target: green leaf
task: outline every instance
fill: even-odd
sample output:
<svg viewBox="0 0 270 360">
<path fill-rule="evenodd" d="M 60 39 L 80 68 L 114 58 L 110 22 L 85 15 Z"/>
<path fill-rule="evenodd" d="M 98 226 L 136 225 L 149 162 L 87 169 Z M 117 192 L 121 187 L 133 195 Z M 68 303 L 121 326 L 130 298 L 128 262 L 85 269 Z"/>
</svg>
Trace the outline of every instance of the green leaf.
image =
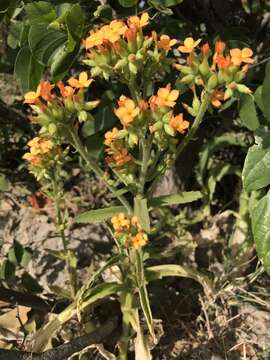
<svg viewBox="0 0 270 360">
<path fill-rule="evenodd" d="M 258 203 L 252 213 L 252 229 L 257 251 L 259 257 L 267 273 L 270 275 L 270 192 L 268 192 Z"/>
<path fill-rule="evenodd" d="M 50 63 L 50 67 L 51 73 L 53 77 L 53 81 L 56 82 L 62 79 L 66 74 L 70 68 L 77 58 L 79 53 L 80 47 L 80 43 L 79 45 L 78 43 L 73 52 L 68 52 L 66 48 L 66 44 L 63 44 L 55 53 L 51 62 Z"/>
<path fill-rule="evenodd" d="M 84 137 L 87 137 L 95 134 L 102 131 L 102 132 L 108 129 L 111 129 L 114 124 L 116 123 L 117 119 L 114 114 L 112 108 L 109 106 L 104 106 L 100 105 L 98 109 L 96 114 L 94 120 L 89 120 L 83 124 L 83 126 L 82 133 Z"/>
<path fill-rule="evenodd" d="M 48 24 L 54 20 L 56 19 L 57 15 L 54 7 L 49 2 L 41 1 L 37 1 L 26 4 L 24 8 L 26 12 L 27 18 L 30 24 L 39 24 L 44 23 Z"/>
<path fill-rule="evenodd" d="M 7 41 L 10 48 L 15 49 L 20 45 L 23 31 L 24 31 L 24 26 L 23 22 L 19 21 L 13 21 L 10 26 L 9 29 Z"/>
<path fill-rule="evenodd" d="M 245 161 L 242 174 L 243 182 L 244 189 L 249 192 L 251 191 L 260 189 L 270 184 L 270 136 L 269 132 L 264 130 L 260 128 L 255 134 L 255 144 L 249 148 Z"/>
<path fill-rule="evenodd" d="M 20 264 L 20 263 L 22 259 L 24 250 L 22 245 L 18 242 L 15 239 L 13 243 L 13 244 L 8 253 L 8 257 L 9 261 L 16 265 Z"/>
<path fill-rule="evenodd" d="M 13 0 L 1 0 L 0 5 L 0 13 L 1 13 L 4 12 L 2 13 L 6 12 L 10 5 L 11 5 L 12 1 Z"/>
<path fill-rule="evenodd" d="M 128 7 L 135 6 L 138 2 L 138 0 L 118 0 L 120 5 L 124 7 Z"/>
<path fill-rule="evenodd" d="M 101 209 L 87 211 L 75 217 L 74 221 L 78 223 L 96 223 L 104 221 L 109 219 L 115 215 L 119 214 L 120 213 L 126 213 L 126 208 L 123 206 L 116 206 L 112 207 Z"/>
<path fill-rule="evenodd" d="M 145 275 L 146 281 L 150 282 L 156 280 L 164 278 L 162 277 L 172 276 L 189 278 L 193 279 L 198 282 L 203 286 L 206 293 L 212 292 L 213 291 L 211 282 L 208 277 L 202 274 L 196 270 L 186 267 L 178 265 L 172 264 L 167 264 L 163 265 L 159 265 L 146 268 Z"/>
<path fill-rule="evenodd" d="M 68 33 L 68 44 L 66 50 L 68 52 L 73 52 L 76 46 L 81 40 L 82 34 L 83 36 L 84 20 L 84 14 L 79 4 L 77 4 L 73 6 L 67 11 L 66 18 L 66 25 Z"/>
<path fill-rule="evenodd" d="M 200 191 L 188 191 L 190 192 L 185 192 L 168 195 L 163 196 L 149 199 L 148 202 L 149 206 L 156 207 L 165 206 L 169 205 L 184 204 L 192 202 L 200 199 L 204 196 L 203 195 Z"/>
<path fill-rule="evenodd" d="M 183 0 L 151 0 L 152 5 L 153 3 L 157 5 L 165 7 L 169 7 L 177 5 L 183 2 Z"/>
<path fill-rule="evenodd" d="M 15 265 L 6 258 L 5 258 L 1 261 L 0 262 L 0 279 L 5 280 L 9 280 L 14 277 L 16 268 L 15 269 Z"/>
<path fill-rule="evenodd" d="M 107 20 L 112 20 L 113 16 L 113 11 L 111 6 L 109 5 L 99 5 L 96 11 L 94 12 L 94 16 L 97 18 L 99 18 Z"/>
<path fill-rule="evenodd" d="M 240 101 L 240 111 L 239 113 L 241 121 L 243 126 L 247 127 L 249 130 L 253 131 L 258 128 L 260 124 L 259 123 L 253 97 L 251 95 L 245 94 L 241 94 Z"/>
<path fill-rule="evenodd" d="M 9 190 L 10 186 L 9 182 L 5 176 L 6 175 L 0 174 L 0 192 L 4 192 Z"/>
<path fill-rule="evenodd" d="M 42 292 L 43 290 L 43 289 L 39 284 L 36 279 L 33 278 L 29 273 L 25 272 L 22 276 L 21 279 L 23 287 L 29 292 L 33 294 L 37 294 Z"/>
<path fill-rule="evenodd" d="M 265 117 L 269 120 L 270 120 L 270 59 L 267 63 L 265 72 L 265 76 L 262 87 L 262 101 L 264 112 Z"/>
<path fill-rule="evenodd" d="M 254 99 L 257 105 L 264 114 L 264 108 L 262 98 L 262 85 L 261 85 L 259 86 L 258 86 L 254 94 Z"/>
<path fill-rule="evenodd" d="M 23 47 L 18 53 L 16 58 L 15 67 L 15 73 L 20 82 L 22 88 L 24 92 L 31 90 L 36 90 L 41 78 L 44 68 L 41 64 L 36 61 L 28 47 Z"/>
<path fill-rule="evenodd" d="M 38 24 L 31 26 L 29 33 L 28 39 L 30 48 L 33 55 L 37 61 L 46 66 L 49 62 L 55 55 L 55 51 L 65 44 L 67 40 L 67 35 L 64 33 L 50 29 L 48 29 L 46 25 Z"/>
<path fill-rule="evenodd" d="M 139 196 L 136 196 L 134 200 L 134 211 L 135 217 L 136 215 L 138 219 L 140 224 L 144 230 L 148 233 L 150 233 L 150 220 L 148 207 L 147 203 L 147 199 Z"/>
<path fill-rule="evenodd" d="M 104 136 L 94 135 L 89 137 L 88 137 L 85 142 L 85 144 L 86 146 L 90 157 L 97 160 L 98 159 L 100 158 L 103 152 L 104 148 Z"/>
</svg>

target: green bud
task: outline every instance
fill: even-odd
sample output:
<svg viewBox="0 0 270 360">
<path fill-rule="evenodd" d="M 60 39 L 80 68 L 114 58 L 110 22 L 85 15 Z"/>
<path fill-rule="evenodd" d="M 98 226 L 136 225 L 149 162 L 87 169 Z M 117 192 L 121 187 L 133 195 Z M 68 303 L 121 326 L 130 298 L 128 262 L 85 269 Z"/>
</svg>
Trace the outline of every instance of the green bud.
<svg viewBox="0 0 270 360">
<path fill-rule="evenodd" d="M 98 76 L 102 74 L 102 70 L 101 68 L 96 66 L 97 67 L 92 68 L 91 71 L 91 76 L 93 77 Z"/>
<path fill-rule="evenodd" d="M 140 49 L 142 47 L 144 40 L 142 32 L 138 32 L 136 38 L 137 48 Z"/>
<path fill-rule="evenodd" d="M 123 69 L 128 63 L 128 59 L 126 58 L 124 58 L 120 60 L 115 64 L 114 69 L 114 70 Z"/>
<path fill-rule="evenodd" d="M 171 114 L 169 113 L 167 113 L 162 117 L 162 121 L 166 123 L 170 123 L 169 122 L 171 118 Z"/>
<path fill-rule="evenodd" d="M 185 84 L 189 84 L 193 82 L 195 78 L 194 75 L 190 74 L 191 75 L 187 75 L 182 78 L 180 82 Z"/>
<path fill-rule="evenodd" d="M 214 75 L 211 75 L 208 81 L 207 86 L 208 90 L 212 90 L 216 88 L 218 84 L 218 78 L 216 74 L 212 74 Z"/>
<path fill-rule="evenodd" d="M 143 48 L 147 48 L 151 46 L 153 42 L 153 39 L 151 38 L 144 40 L 143 44 Z"/>
<path fill-rule="evenodd" d="M 240 93 L 248 94 L 251 94 L 252 92 L 248 87 L 242 84 L 238 84 L 237 83 L 236 88 Z"/>
<path fill-rule="evenodd" d="M 97 107 L 100 102 L 99 100 L 94 100 L 96 101 L 92 101 L 86 102 L 84 107 L 86 111 L 87 110 L 90 111 Z"/>
<path fill-rule="evenodd" d="M 125 129 L 121 129 L 123 130 L 119 130 L 118 133 L 117 138 L 119 139 L 123 139 L 124 138 L 128 135 L 128 131 Z"/>
<path fill-rule="evenodd" d="M 199 69 L 200 73 L 204 76 L 208 75 L 210 71 L 208 61 L 206 57 L 204 57 L 203 62 L 199 65 Z"/>
<path fill-rule="evenodd" d="M 88 113 L 84 110 L 83 110 L 79 112 L 78 117 L 79 122 L 84 122 L 88 120 Z"/>
<path fill-rule="evenodd" d="M 192 68 L 189 66 L 181 66 L 180 64 L 180 72 L 186 75 L 192 74 Z"/>
<path fill-rule="evenodd" d="M 225 91 L 224 96 L 224 101 L 225 101 L 232 97 L 233 95 L 233 90 L 231 88 L 227 88 Z"/>
<path fill-rule="evenodd" d="M 173 136 L 175 135 L 175 131 L 174 130 L 170 125 L 166 124 L 165 123 L 164 128 L 165 131 L 168 135 Z"/>
<path fill-rule="evenodd" d="M 50 123 L 48 126 L 48 131 L 51 136 L 55 134 L 57 130 L 57 128 L 55 124 L 54 123 Z"/>
<path fill-rule="evenodd" d="M 136 75 L 138 71 L 137 67 L 134 63 L 130 62 L 129 62 L 128 66 L 130 71 L 132 74 Z"/>
<path fill-rule="evenodd" d="M 129 142 L 129 146 L 132 148 L 135 147 L 133 146 L 138 144 L 138 135 L 135 133 L 130 133 L 128 141 Z"/>
<path fill-rule="evenodd" d="M 225 82 L 224 75 L 224 71 L 223 70 L 219 70 L 218 74 L 217 78 L 218 76 L 218 82 L 219 84 L 223 84 Z"/>
<path fill-rule="evenodd" d="M 192 107 L 194 111 L 194 112 L 197 116 L 197 114 L 200 108 L 201 104 L 201 103 L 197 96 L 196 95 L 193 99 L 192 103 Z"/>
</svg>

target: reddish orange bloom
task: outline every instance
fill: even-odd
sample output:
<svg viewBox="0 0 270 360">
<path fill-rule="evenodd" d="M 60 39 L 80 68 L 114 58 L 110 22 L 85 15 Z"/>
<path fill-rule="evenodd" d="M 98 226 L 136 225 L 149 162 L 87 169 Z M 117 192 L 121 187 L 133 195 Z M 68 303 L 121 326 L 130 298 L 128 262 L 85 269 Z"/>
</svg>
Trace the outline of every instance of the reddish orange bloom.
<svg viewBox="0 0 270 360">
<path fill-rule="evenodd" d="M 60 80 L 57 84 L 57 85 L 60 90 L 61 95 L 64 97 L 70 97 L 74 95 L 75 89 L 70 86 L 64 86 L 63 82 L 61 81 Z"/>
<path fill-rule="evenodd" d="M 49 101 L 52 100 L 53 96 L 52 97 L 51 91 L 54 87 L 55 86 L 48 81 L 41 81 L 40 86 L 40 95 L 45 101 Z"/>
<path fill-rule="evenodd" d="M 40 165 L 41 161 L 42 161 L 40 156 L 34 155 L 33 154 L 28 152 L 23 155 L 23 159 L 26 160 L 31 163 L 31 165 L 35 167 L 39 165 Z"/>
<path fill-rule="evenodd" d="M 229 55 L 225 57 L 221 55 L 218 55 L 215 60 L 215 61 L 220 69 L 227 69 L 232 65 L 232 61 L 230 56 Z"/>
<path fill-rule="evenodd" d="M 237 66 L 241 65 L 242 61 L 243 63 L 247 63 L 249 64 L 254 63 L 255 60 L 251 58 L 253 54 L 253 52 L 251 49 L 247 48 L 245 48 L 241 50 L 237 48 L 235 48 L 230 50 L 231 60 L 232 58 L 232 63 L 236 66 Z"/>
<path fill-rule="evenodd" d="M 222 101 L 224 101 L 224 91 L 220 90 L 215 90 L 213 94 L 211 96 L 211 103 L 214 107 L 218 108 L 222 105 Z"/>
<path fill-rule="evenodd" d="M 185 120 L 184 121 L 183 115 L 182 113 L 176 116 L 171 118 L 170 123 L 169 123 L 171 127 L 175 129 L 178 132 L 182 134 L 184 134 L 186 129 L 190 128 L 189 127 L 189 122 Z"/>
<path fill-rule="evenodd" d="M 146 111 L 147 110 L 149 106 L 147 102 L 142 99 L 140 101 L 139 99 L 139 104 L 138 104 L 141 110 L 142 109 L 144 111 Z"/>
<path fill-rule="evenodd" d="M 201 47 L 201 51 L 204 56 L 208 56 L 210 49 L 209 44 L 207 43 L 205 44 Z"/>
<path fill-rule="evenodd" d="M 215 44 L 215 53 L 221 55 L 222 55 L 225 49 L 226 45 L 225 43 L 221 41 L 217 41 Z"/>
<path fill-rule="evenodd" d="M 131 160 L 131 158 L 128 152 L 128 149 L 124 148 L 119 148 L 113 156 L 113 160 L 115 163 L 117 167 L 121 167 L 127 163 Z"/>
<path fill-rule="evenodd" d="M 118 132 L 119 132 L 117 128 L 113 128 L 112 131 L 109 131 L 105 133 L 105 137 L 104 144 L 108 146 L 110 146 L 115 139 L 117 138 Z"/>
<path fill-rule="evenodd" d="M 165 49 L 163 50 L 167 51 L 171 50 L 172 46 L 174 46 L 177 42 L 177 40 L 175 39 L 169 39 L 171 38 L 167 35 L 161 35 L 160 39 L 157 43 L 158 48 Z"/>
<path fill-rule="evenodd" d="M 136 39 L 137 32 L 137 28 L 135 24 L 130 24 L 128 29 L 126 31 L 124 35 L 127 39 L 128 41 L 132 41 Z"/>
</svg>

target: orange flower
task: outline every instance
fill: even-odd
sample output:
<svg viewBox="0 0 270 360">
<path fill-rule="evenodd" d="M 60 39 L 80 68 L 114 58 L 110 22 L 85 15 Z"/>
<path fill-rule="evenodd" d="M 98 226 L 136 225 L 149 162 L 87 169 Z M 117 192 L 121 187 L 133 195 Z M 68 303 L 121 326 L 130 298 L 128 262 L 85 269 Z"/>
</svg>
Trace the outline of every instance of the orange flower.
<svg viewBox="0 0 270 360">
<path fill-rule="evenodd" d="M 171 38 L 167 35 L 161 35 L 160 39 L 161 40 L 157 42 L 158 49 L 159 48 L 163 49 L 167 51 L 171 50 L 171 47 L 175 45 L 177 42 L 177 40 L 175 39 L 169 39 Z"/>
<path fill-rule="evenodd" d="M 41 96 L 45 101 L 49 101 L 53 98 L 51 94 L 51 91 L 54 87 L 55 86 L 48 81 L 41 81 L 40 86 L 40 94 Z"/>
<path fill-rule="evenodd" d="M 99 46 L 103 44 L 104 35 L 102 31 L 100 30 L 99 30 L 95 32 L 90 32 L 90 36 L 86 38 L 85 42 L 84 40 L 84 45 L 86 49 L 87 50 L 96 46 Z"/>
<path fill-rule="evenodd" d="M 39 85 L 36 91 L 32 91 L 28 92 L 24 95 L 24 103 L 31 104 L 35 104 L 38 100 L 40 96 L 40 94 L 41 86 Z"/>
<path fill-rule="evenodd" d="M 141 18 L 137 16 L 133 16 L 129 17 L 128 22 L 129 26 L 133 24 L 135 25 L 137 29 L 139 29 L 145 27 L 149 22 L 149 14 L 146 12 L 142 14 Z"/>
<path fill-rule="evenodd" d="M 108 146 L 110 146 L 115 139 L 116 139 L 118 134 L 118 130 L 117 128 L 113 128 L 112 131 L 109 131 L 105 133 L 105 137 L 104 144 Z"/>
<path fill-rule="evenodd" d="M 93 79 L 88 79 L 88 75 L 87 72 L 81 72 L 79 75 L 79 79 L 73 78 L 73 77 L 68 80 L 69 85 L 73 87 L 74 88 L 85 88 L 89 87 L 89 86 L 93 81 Z"/>
<path fill-rule="evenodd" d="M 189 128 L 189 122 L 185 120 L 184 121 L 183 115 L 182 113 L 176 116 L 171 118 L 170 122 L 170 126 L 180 133 L 183 134 L 185 133 L 185 130 Z"/>
<path fill-rule="evenodd" d="M 205 44 L 201 47 L 201 51 L 204 56 L 208 56 L 210 49 L 209 44 L 207 43 Z"/>
<path fill-rule="evenodd" d="M 222 104 L 221 100 L 222 102 L 224 99 L 224 91 L 220 90 L 215 90 L 211 96 L 211 103 L 214 107 L 219 108 Z"/>
<path fill-rule="evenodd" d="M 217 56 L 215 60 L 215 61 L 220 69 L 227 69 L 231 66 L 232 62 L 232 60 L 230 56 L 229 55 L 225 57 L 221 55 L 217 55 Z"/>
<path fill-rule="evenodd" d="M 121 37 L 123 35 L 124 35 L 127 29 L 127 27 L 123 21 L 115 20 L 114 20 L 107 26 L 105 25 L 102 29 L 103 35 L 104 33 L 104 38 L 112 43 L 114 43 L 118 41 Z"/>
<path fill-rule="evenodd" d="M 137 250 L 144 246 L 147 242 L 148 238 L 147 239 L 147 234 L 141 232 L 131 237 L 132 246 Z"/>
<path fill-rule="evenodd" d="M 114 111 L 116 115 L 120 120 L 123 125 L 123 126 L 127 126 L 137 117 L 140 112 L 140 110 L 138 106 L 137 108 L 134 102 L 134 101 L 130 99 L 123 95 L 119 99 L 118 103 L 119 107 L 116 109 Z"/>
<path fill-rule="evenodd" d="M 32 155 L 34 154 L 27 152 L 29 153 L 25 153 L 22 158 L 26 160 L 31 163 L 31 165 L 35 167 L 36 166 L 40 165 L 41 161 L 41 157 L 40 156 Z"/>
<path fill-rule="evenodd" d="M 247 48 L 241 49 L 243 50 L 236 48 L 230 50 L 230 54 L 232 59 L 232 63 L 236 66 L 242 65 L 241 64 L 242 62 L 247 63 L 249 64 L 254 63 L 255 60 L 251 58 L 253 54 L 253 52 L 251 49 Z"/>
<path fill-rule="evenodd" d="M 52 149 L 53 145 L 52 141 L 39 137 L 36 137 L 29 141 L 27 145 L 30 147 L 30 152 L 34 155 L 47 153 Z"/>
<path fill-rule="evenodd" d="M 112 216 L 111 222 L 113 226 L 114 231 L 116 232 L 120 232 L 125 230 L 129 230 L 130 228 L 130 220 L 126 217 L 124 213 L 121 213 L 117 215 L 113 217 Z"/>
<path fill-rule="evenodd" d="M 184 46 L 180 46 L 178 49 L 180 52 L 185 53 L 191 53 L 195 48 L 201 41 L 201 39 L 199 39 L 195 41 L 192 37 L 189 37 L 184 40 Z"/>
<path fill-rule="evenodd" d="M 217 41 L 215 44 L 215 53 L 221 55 L 222 55 L 225 49 L 226 45 L 225 43 L 221 41 Z"/>
<path fill-rule="evenodd" d="M 145 100 L 141 99 L 140 101 L 139 99 L 139 104 L 138 104 L 141 110 L 142 109 L 144 111 L 146 111 L 147 110 L 149 105 L 148 104 Z"/>
<path fill-rule="evenodd" d="M 117 167 L 121 167 L 127 163 L 131 160 L 131 158 L 128 152 L 128 149 L 124 148 L 118 148 L 116 152 L 113 156 L 113 160 L 115 163 Z"/>
<path fill-rule="evenodd" d="M 64 97 L 70 97 L 74 95 L 75 90 L 70 86 L 64 86 L 63 82 L 61 81 L 60 80 L 57 84 L 57 85 L 60 90 L 61 95 Z"/>
<path fill-rule="evenodd" d="M 171 90 L 171 85 L 169 84 L 165 87 L 167 88 L 160 88 L 157 93 L 157 96 L 154 97 L 154 103 L 159 106 L 163 106 L 174 107 L 179 96 L 179 91 L 177 90 Z"/>
</svg>

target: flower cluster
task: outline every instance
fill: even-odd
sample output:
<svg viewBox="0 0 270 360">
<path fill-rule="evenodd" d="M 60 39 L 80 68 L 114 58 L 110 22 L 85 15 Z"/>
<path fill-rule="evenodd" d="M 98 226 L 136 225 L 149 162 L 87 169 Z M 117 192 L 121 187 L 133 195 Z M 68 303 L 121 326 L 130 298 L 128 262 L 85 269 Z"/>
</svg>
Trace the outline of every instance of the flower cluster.
<svg viewBox="0 0 270 360">
<path fill-rule="evenodd" d="M 72 77 L 68 80 L 66 85 L 60 80 L 56 86 L 48 81 L 41 81 L 36 91 L 31 91 L 25 94 L 24 98 L 24 102 L 30 105 L 34 113 L 30 118 L 32 122 L 37 123 L 41 126 L 40 133 L 49 136 L 64 136 L 68 130 L 68 126 L 74 123 L 77 119 L 82 122 L 92 118 L 91 114 L 89 112 L 98 105 L 99 101 L 86 101 L 85 96 L 84 89 L 87 89 L 94 80 L 89 78 L 87 72 L 81 72 L 77 78 Z"/>
<path fill-rule="evenodd" d="M 132 16 L 128 18 L 126 22 L 121 20 L 114 20 L 109 24 L 103 26 L 96 30 L 92 30 L 84 42 L 87 53 L 87 58 L 83 61 L 92 68 L 91 72 L 93 77 L 99 75 L 107 80 L 113 76 L 117 76 L 118 80 L 125 82 L 142 70 L 145 76 L 149 77 L 156 72 L 164 73 L 170 69 L 171 60 L 167 58 L 167 54 L 177 42 L 175 39 L 171 39 L 166 35 L 161 35 L 160 40 L 155 32 L 148 36 L 143 35 L 143 28 L 149 24 L 149 17 L 148 13 L 144 13 L 140 16 Z M 153 63 L 149 67 L 149 61 Z"/>
<path fill-rule="evenodd" d="M 185 84 L 192 88 L 196 85 L 202 86 L 208 91 L 212 93 L 211 100 L 212 106 L 217 108 L 221 106 L 222 102 L 232 97 L 236 92 L 249 94 L 251 91 L 247 86 L 240 84 L 246 73 L 250 64 L 254 62 L 252 49 L 247 48 L 241 49 L 235 48 L 227 51 L 225 42 L 219 41 L 216 42 L 214 52 L 211 51 L 209 44 L 204 44 L 199 50 L 197 46 L 201 43 L 201 39 L 195 40 L 192 38 L 187 38 L 184 42 L 178 49 L 181 53 L 187 54 L 186 65 L 178 64 L 174 65 L 181 73 L 181 83 Z M 185 108 L 194 116 L 196 109 L 189 107 Z"/>
<path fill-rule="evenodd" d="M 120 213 L 112 218 L 111 221 L 114 231 L 114 235 L 116 239 L 122 246 L 129 247 L 131 246 L 137 250 L 143 247 L 147 243 L 148 239 L 147 234 L 143 230 L 136 216 L 130 217 L 126 217 L 124 213 Z"/>
</svg>

